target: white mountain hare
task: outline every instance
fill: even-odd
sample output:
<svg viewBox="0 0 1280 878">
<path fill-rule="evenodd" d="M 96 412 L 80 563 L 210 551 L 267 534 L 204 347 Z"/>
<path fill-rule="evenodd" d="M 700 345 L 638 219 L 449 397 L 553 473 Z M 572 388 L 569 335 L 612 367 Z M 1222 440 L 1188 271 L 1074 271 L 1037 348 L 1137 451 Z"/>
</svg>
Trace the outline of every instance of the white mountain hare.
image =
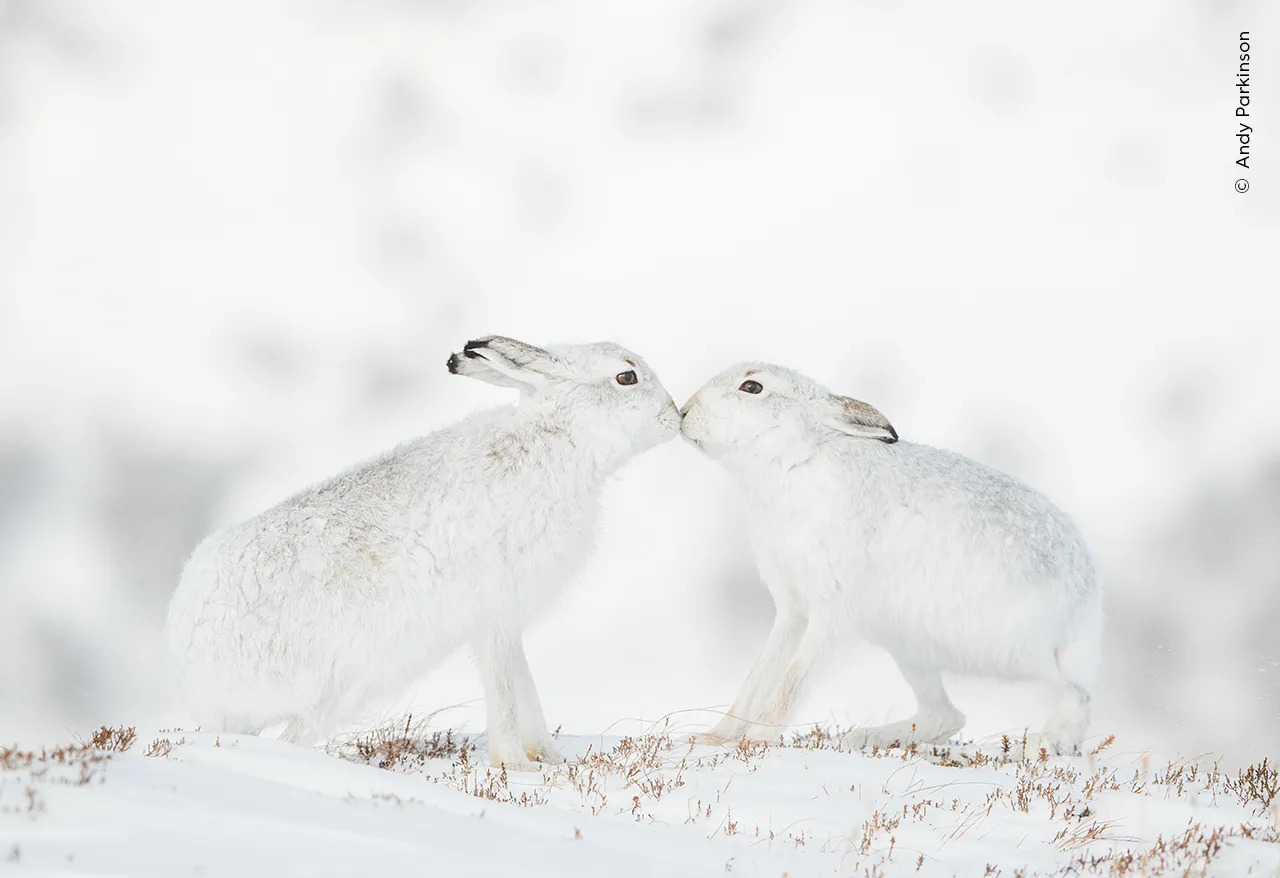
<svg viewBox="0 0 1280 878">
<path fill-rule="evenodd" d="M 890 421 L 868 404 L 837 395 L 792 370 L 757 362 L 733 366 L 700 389 L 683 408 L 682 434 L 728 470 L 747 495 L 753 549 L 760 572 L 776 604 L 776 618 L 766 644 L 726 717 L 702 741 L 775 738 L 814 663 L 833 638 L 853 629 L 891 653 L 917 700 L 917 714 L 908 720 L 847 734 L 847 746 L 945 741 L 962 729 L 965 719 L 943 689 L 941 671 L 1048 681 L 1058 697 L 1043 736 L 1030 743 L 1057 752 L 1076 750 L 1086 730 L 1099 659 L 1102 618 L 1099 585 L 1085 543 L 1068 516 L 1035 491 L 1012 478 L 954 453 L 898 440 Z"/>
<path fill-rule="evenodd" d="M 250 733 L 287 718 L 285 740 L 312 744 L 374 699 L 396 694 L 467 642 L 475 648 L 487 706 L 490 755 L 493 763 L 529 770 L 533 761 L 563 761 L 553 748 L 522 645 L 522 629 L 562 590 L 591 549 L 600 493 L 608 477 L 630 458 L 677 435 L 680 417 L 667 391 L 640 357 L 610 342 L 543 349 L 508 338 L 492 336 L 469 342 L 447 361 L 450 372 L 521 390 L 519 405 L 478 413 L 317 485 L 245 522 L 210 535 L 191 556 L 169 607 L 166 631 L 187 695 L 204 727 Z"/>
</svg>

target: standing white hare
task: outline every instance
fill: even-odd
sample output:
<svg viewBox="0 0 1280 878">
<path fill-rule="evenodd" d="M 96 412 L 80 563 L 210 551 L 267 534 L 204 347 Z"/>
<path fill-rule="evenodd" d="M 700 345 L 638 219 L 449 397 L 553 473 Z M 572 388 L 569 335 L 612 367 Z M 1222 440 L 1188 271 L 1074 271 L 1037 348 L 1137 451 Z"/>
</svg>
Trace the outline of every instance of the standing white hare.
<svg viewBox="0 0 1280 878">
<path fill-rule="evenodd" d="M 533 761 L 563 761 L 553 748 L 521 642 L 523 628 L 562 590 L 591 549 L 601 491 L 608 477 L 629 459 L 678 433 L 679 413 L 655 375 L 639 357 L 612 343 L 542 348 L 493 335 L 470 343 L 448 359 L 449 371 L 522 391 L 518 405 L 476 414 L 302 492 L 260 515 L 211 535 L 193 552 L 169 607 L 166 632 L 188 697 L 205 728 L 255 733 L 271 723 L 288 719 L 284 738 L 305 744 L 318 740 L 375 698 L 394 695 L 467 642 L 475 648 L 487 705 L 490 754 L 493 763 L 528 769 Z"/>
<path fill-rule="evenodd" d="M 753 549 L 760 572 L 776 604 L 776 619 L 766 644 L 727 716 L 703 739 L 775 738 L 816 659 L 836 636 L 855 630 L 890 653 L 917 697 L 917 714 L 908 720 L 848 733 L 847 745 L 945 741 L 962 729 L 965 719 L 943 690 L 942 671 L 1048 681 L 1058 698 L 1042 737 L 1032 744 L 1056 752 L 1076 750 L 1086 730 L 1099 658 L 1102 617 L 1099 585 L 1085 543 L 1068 516 L 1041 495 L 1011 477 L 950 452 L 901 441 L 883 414 L 865 403 L 837 395 L 790 369 L 750 362 L 726 370 L 697 392 L 683 408 L 682 434 L 726 468 L 747 495 Z"/>
</svg>

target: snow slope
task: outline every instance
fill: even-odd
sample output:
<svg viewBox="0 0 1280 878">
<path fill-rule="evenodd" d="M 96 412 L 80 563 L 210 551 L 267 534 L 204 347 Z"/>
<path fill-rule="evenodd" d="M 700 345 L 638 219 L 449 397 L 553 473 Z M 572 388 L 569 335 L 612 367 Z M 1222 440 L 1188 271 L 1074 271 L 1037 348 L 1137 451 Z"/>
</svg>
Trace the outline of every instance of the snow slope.
<svg viewBox="0 0 1280 878">
<path fill-rule="evenodd" d="M 1266 764 L 1235 778 L 1188 762 L 1171 763 L 1146 755 L 1115 755 L 1110 748 L 1078 758 L 1014 761 L 999 740 L 975 750 L 838 752 L 821 730 L 795 736 L 784 746 L 743 746 L 734 751 L 694 745 L 659 728 L 633 738 L 560 738 L 577 761 L 535 774 L 498 774 L 465 737 L 407 726 L 332 744 L 326 754 L 266 739 L 174 730 L 139 734 L 131 740 L 102 732 L 88 744 L 33 752 L 0 750 L 0 871 L 37 875 L 598 875 L 791 875 L 1280 874 L 1280 801 L 1274 769 Z"/>
</svg>

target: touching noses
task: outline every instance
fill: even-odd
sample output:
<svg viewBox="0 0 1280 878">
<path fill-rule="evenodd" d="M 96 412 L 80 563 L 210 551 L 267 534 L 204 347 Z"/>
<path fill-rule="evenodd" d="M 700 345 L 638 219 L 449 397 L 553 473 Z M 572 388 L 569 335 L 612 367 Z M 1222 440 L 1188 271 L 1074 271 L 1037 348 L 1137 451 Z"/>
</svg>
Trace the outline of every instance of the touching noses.
<svg viewBox="0 0 1280 878">
<path fill-rule="evenodd" d="M 666 429 L 679 432 L 682 424 L 682 417 L 673 399 L 668 395 L 668 403 L 659 416 L 659 421 Z"/>
</svg>

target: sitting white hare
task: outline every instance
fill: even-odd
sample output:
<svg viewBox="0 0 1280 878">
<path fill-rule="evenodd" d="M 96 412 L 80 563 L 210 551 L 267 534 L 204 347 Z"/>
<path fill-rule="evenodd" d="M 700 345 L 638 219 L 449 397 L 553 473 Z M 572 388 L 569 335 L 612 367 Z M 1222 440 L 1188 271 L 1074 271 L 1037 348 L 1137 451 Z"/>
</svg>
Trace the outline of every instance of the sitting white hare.
<svg viewBox="0 0 1280 878">
<path fill-rule="evenodd" d="M 1058 698 L 1042 737 L 1029 748 L 1068 753 L 1077 748 L 1086 730 L 1099 659 L 1102 618 L 1099 584 L 1086 545 L 1068 516 L 1035 491 L 1011 477 L 950 452 L 899 440 L 888 420 L 869 404 L 837 395 L 792 370 L 761 363 L 734 366 L 707 383 L 683 408 L 682 434 L 728 470 L 747 496 L 754 557 L 777 608 L 772 633 L 726 717 L 703 740 L 726 742 L 742 738 L 775 739 L 813 665 L 833 639 L 855 630 L 890 652 L 917 699 L 917 713 L 911 719 L 847 734 L 848 746 L 945 741 L 962 729 L 965 719 L 943 690 L 942 671 L 1048 681 Z"/>
<path fill-rule="evenodd" d="M 475 648 L 487 703 L 490 756 L 494 763 L 528 770 L 534 761 L 558 761 L 522 647 L 522 629 L 565 588 L 591 549 L 601 491 L 608 477 L 629 459 L 678 433 L 679 413 L 655 375 L 638 356 L 612 343 L 542 348 L 493 335 L 470 343 L 447 360 L 450 372 L 521 390 L 519 405 L 476 414 L 304 491 L 258 516 L 210 535 L 192 554 L 170 604 L 166 630 L 186 694 L 206 729 L 252 732 L 286 719 L 285 739 L 308 744 L 323 737 L 373 699 L 396 694 L 467 642 Z"/>
</svg>

